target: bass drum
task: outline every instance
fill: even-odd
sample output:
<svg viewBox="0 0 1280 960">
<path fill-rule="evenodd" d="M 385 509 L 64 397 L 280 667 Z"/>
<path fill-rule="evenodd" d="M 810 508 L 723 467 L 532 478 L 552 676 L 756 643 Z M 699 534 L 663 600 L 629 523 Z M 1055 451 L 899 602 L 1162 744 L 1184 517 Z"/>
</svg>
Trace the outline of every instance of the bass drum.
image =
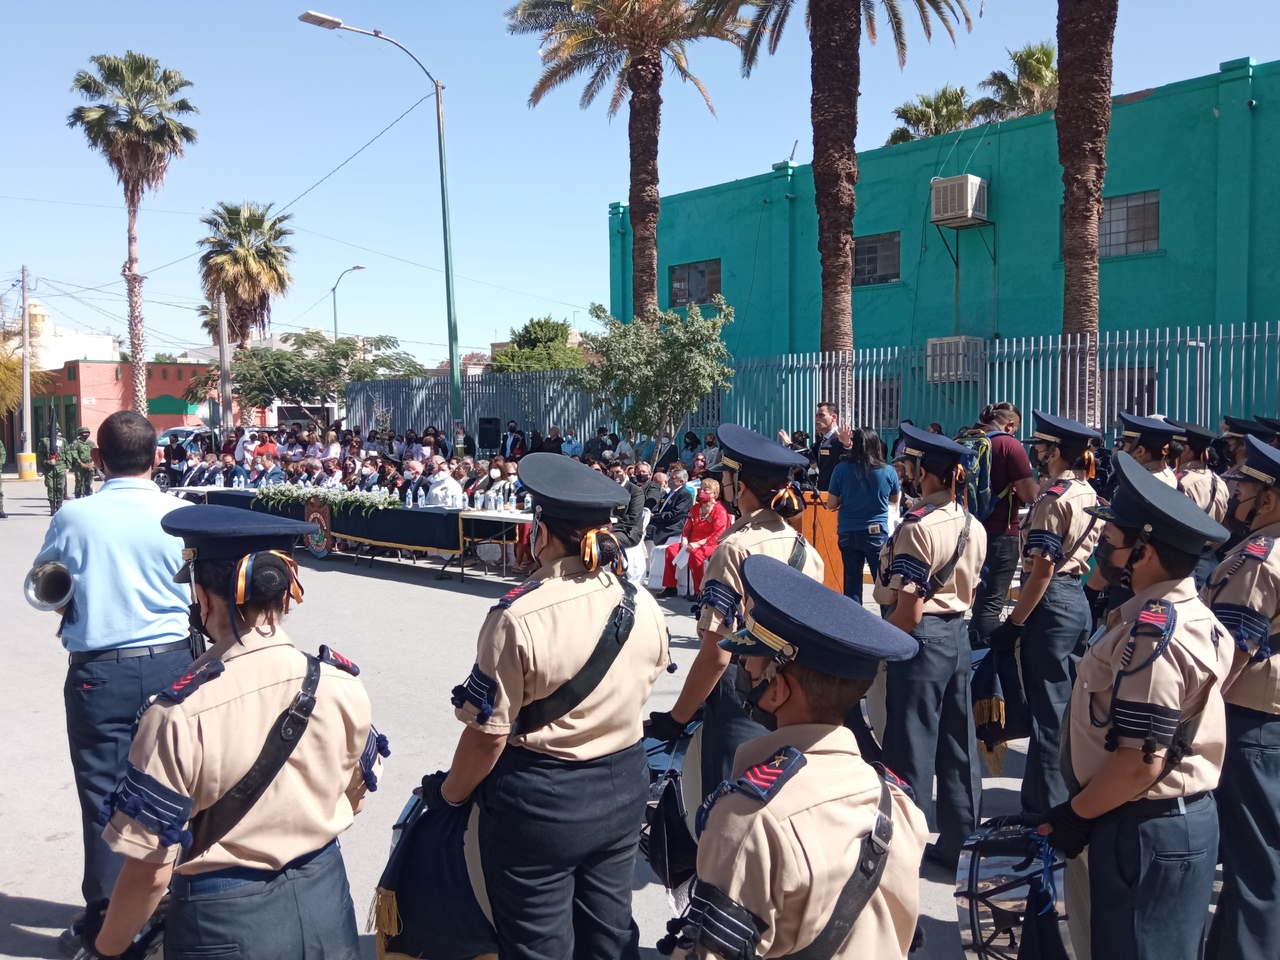
<svg viewBox="0 0 1280 960">
<path fill-rule="evenodd" d="M 480 861 L 478 839 L 479 807 L 472 803 L 456 810 L 428 811 L 416 795 L 410 799 L 393 828 L 392 852 L 377 889 L 370 920 L 378 938 L 377 956 L 383 960 L 468 960 L 497 954 L 497 943 Z"/>
<path fill-rule="evenodd" d="M 671 891 L 684 885 L 694 873 L 697 852 L 696 813 L 706 794 L 701 781 L 703 724 L 690 724 L 683 736 L 670 743 L 646 738 L 645 744 L 650 774 L 650 795 L 641 832 L 640 851 L 661 883 Z"/>
</svg>

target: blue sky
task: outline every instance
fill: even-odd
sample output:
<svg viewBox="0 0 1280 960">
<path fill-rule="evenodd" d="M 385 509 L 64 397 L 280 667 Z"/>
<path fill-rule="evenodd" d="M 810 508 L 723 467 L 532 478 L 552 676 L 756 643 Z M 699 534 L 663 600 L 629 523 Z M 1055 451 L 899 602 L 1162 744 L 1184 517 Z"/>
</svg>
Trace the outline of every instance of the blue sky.
<svg viewBox="0 0 1280 960">
<path fill-rule="evenodd" d="M 310 27 L 295 19 L 308 3 L 355 26 L 381 30 L 404 43 L 443 81 L 460 339 L 464 349 L 481 348 L 532 316 L 552 315 L 588 327 L 587 305 L 608 300 L 607 208 L 627 195 L 626 108 L 610 123 L 603 103 L 580 111 L 577 86 L 557 90 L 532 111 L 525 102 L 540 69 L 536 39 L 505 34 L 502 1 L 230 0 L 216 5 L 180 0 L 59 1 L 8 5 L 0 82 L 8 93 L 0 204 L 0 293 L 26 262 L 57 322 L 123 334 L 126 312 L 119 272 L 126 251 L 121 193 L 106 165 L 64 121 L 78 101 L 69 91 L 71 79 L 93 53 L 139 50 L 192 79 L 199 142 L 171 166 L 165 188 L 145 200 L 139 228 L 150 354 L 205 342 L 192 308 L 201 301 L 194 257 L 157 269 L 195 251 L 200 215 L 217 201 L 290 202 L 428 92 L 425 78 L 400 50 L 372 38 Z M 392 334 L 425 363 L 446 357 L 442 258 L 433 102 L 428 100 L 295 206 L 296 286 L 274 309 L 276 331 L 333 324 L 328 292 L 339 272 L 359 262 L 369 269 L 347 276 L 339 291 L 340 327 L 347 334 Z M 736 51 L 711 45 L 693 49 L 690 64 L 712 94 L 719 117 L 711 117 L 694 89 L 667 78 L 659 165 L 663 194 L 761 173 L 796 149 L 797 162 L 810 160 L 808 44 L 800 18 L 794 18 L 777 57 L 763 61 L 749 81 L 740 78 Z M 1217 71 L 1219 62 L 1249 55 L 1259 62 L 1280 58 L 1280 5 L 1270 0 L 1225 0 L 1212 10 L 1190 0 L 1121 0 L 1113 88 L 1122 93 Z M 1054 36 L 1056 4 L 1048 0 L 988 0 L 981 20 L 973 0 L 974 26 L 953 45 L 942 35 L 928 45 L 910 19 L 908 65 L 900 72 L 889 43 L 864 49 L 859 148 L 879 146 L 892 128 L 892 107 L 949 81 L 970 87 L 1004 61 L 1006 48 Z M 3 305 L 12 316 L 16 291 L 9 291 Z"/>
</svg>

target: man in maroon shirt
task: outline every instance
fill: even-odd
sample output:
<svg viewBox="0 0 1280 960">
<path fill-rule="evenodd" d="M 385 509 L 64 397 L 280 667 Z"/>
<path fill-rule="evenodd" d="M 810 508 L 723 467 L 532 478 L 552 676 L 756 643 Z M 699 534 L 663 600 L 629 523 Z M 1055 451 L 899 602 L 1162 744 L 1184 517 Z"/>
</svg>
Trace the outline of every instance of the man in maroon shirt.
<svg viewBox="0 0 1280 960">
<path fill-rule="evenodd" d="M 976 592 L 969 629 L 971 646 L 978 649 L 999 623 L 1002 610 L 1019 563 L 1019 504 L 1032 502 L 1039 493 L 1039 485 L 1035 479 L 1026 450 L 1016 436 L 1021 425 L 1020 410 L 1009 401 L 989 405 L 982 411 L 974 428 L 988 434 L 991 444 L 990 490 L 997 499 L 991 513 L 983 522 L 987 535 L 987 551 L 981 582 Z"/>
</svg>

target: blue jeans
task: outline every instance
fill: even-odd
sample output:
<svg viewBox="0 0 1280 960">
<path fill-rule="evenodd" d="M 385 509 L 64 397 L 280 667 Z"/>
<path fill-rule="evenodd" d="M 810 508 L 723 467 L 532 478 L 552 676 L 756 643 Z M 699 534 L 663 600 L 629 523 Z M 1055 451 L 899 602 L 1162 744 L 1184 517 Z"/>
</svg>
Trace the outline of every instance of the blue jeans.
<svg viewBox="0 0 1280 960">
<path fill-rule="evenodd" d="M 880 532 L 854 531 L 838 534 L 838 542 L 843 561 L 844 571 L 844 594 L 862 603 L 864 579 L 864 566 L 869 564 L 874 577 L 877 571 L 879 554 L 887 539 L 886 527 L 882 524 Z"/>
</svg>

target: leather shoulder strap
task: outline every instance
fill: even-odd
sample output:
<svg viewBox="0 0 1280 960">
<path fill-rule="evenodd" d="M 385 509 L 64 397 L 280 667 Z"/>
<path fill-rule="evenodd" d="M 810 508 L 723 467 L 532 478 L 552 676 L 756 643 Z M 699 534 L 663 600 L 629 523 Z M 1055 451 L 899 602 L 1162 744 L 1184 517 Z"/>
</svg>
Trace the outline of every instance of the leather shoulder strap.
<svg viewBox="0 0 1280 960">
<path fill-rule="evenodd" d="M 880 801 L 873 829 L 863 841 L 857 866 L 839 894 L 835 907 L 827 924 L 814 940 L 804 948 L 786 956 L 782 960 L 832 960 L 845 942 L 858 919 L 878 887 L 886 866 L 887 855 L 893 834 L 892 811 L 892 799 L 887 782 L 882 779 Z"/>
<path fill-rule="evenodd" d="M 788 561 L 788 565 L 797 570 L 803 570 L 804 565 L 807 554 L 807 549 L 805 545 L 804 537 L 796 536 L 793 548 Z"/>
<path fill-rule="evenodd" d="M 212 805 L 198 813 L 191 822 L 192 844 L 183 852 L 182 861 L 187 862 L 200 856 L 229 833 L 256 803 L 286 763 L 306 729 L 316 702 L 315 695 L 320 677 L 320 659 L 307 655 L 307 672 L 301 690 L 273 725 L 258 757 L 247 773 L 225 794 Z"/>
<path fill-rule="evenodd" d="M 530 734 L 562 717 L 580 705 L 597 687 L 613 664 L 630 635 L 635 621 L 635 586 L 623 577 L 620 582 L 624 592 L 622 600 L 614 609 L 586 663 L 574 676 L 548 695 L 521 708 L 512 727 L 511 737 Z"/>
<path fill-rule="evenodd" d="M 965 511 L 964 525 L 958 539 L 955 551 L 949 560 L 930 579 L 928 586 L 929 595 L 933 594 L 947 583 L 959 562 L 965 551 L 969 540 L 973 517 L 971 513 Z"/>
</svg>

